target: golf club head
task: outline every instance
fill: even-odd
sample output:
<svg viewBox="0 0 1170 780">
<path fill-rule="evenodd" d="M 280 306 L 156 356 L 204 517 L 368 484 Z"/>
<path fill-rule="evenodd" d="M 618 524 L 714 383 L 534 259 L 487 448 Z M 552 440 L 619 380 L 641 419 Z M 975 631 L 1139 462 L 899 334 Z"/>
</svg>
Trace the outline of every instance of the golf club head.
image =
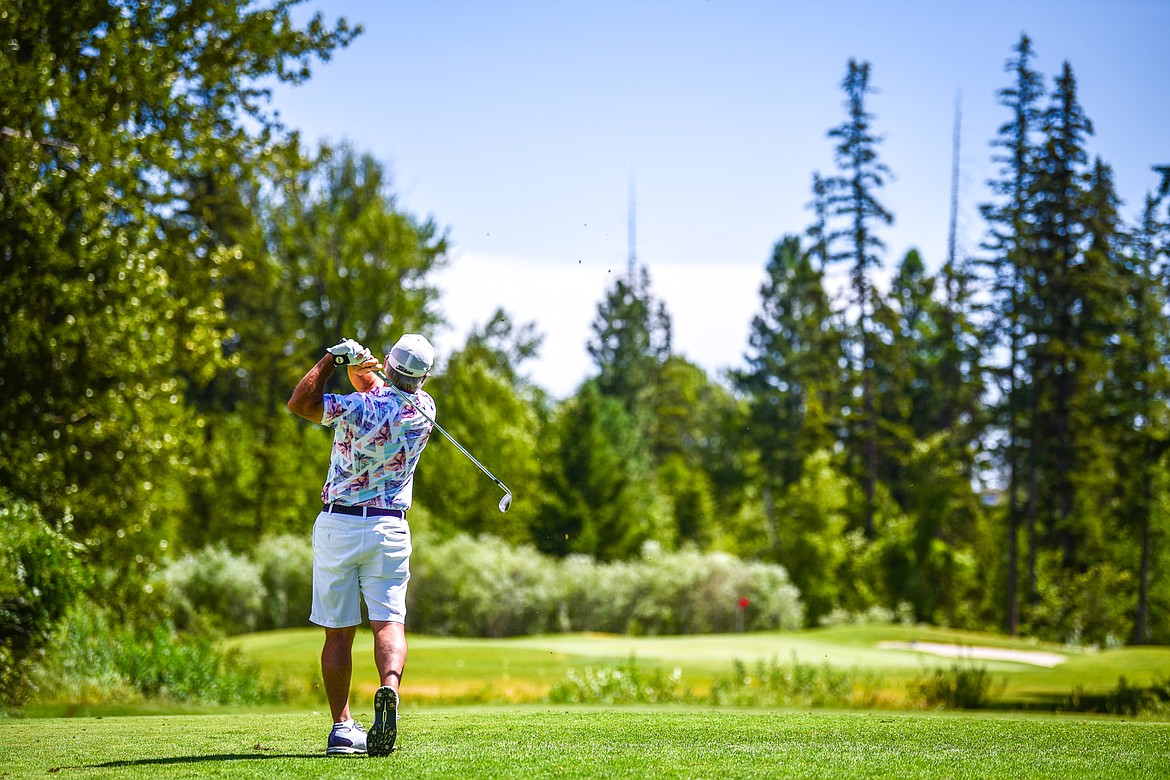
<svg viewBox="0 0 1170 780">
<path fill-rule="evenodd" d="M 507 511 L 510 507 L 512 500 L 512 494 L 508 491 L 502 498 L 499 503 L 499 509 L 502 513 Z"/>
</svg>

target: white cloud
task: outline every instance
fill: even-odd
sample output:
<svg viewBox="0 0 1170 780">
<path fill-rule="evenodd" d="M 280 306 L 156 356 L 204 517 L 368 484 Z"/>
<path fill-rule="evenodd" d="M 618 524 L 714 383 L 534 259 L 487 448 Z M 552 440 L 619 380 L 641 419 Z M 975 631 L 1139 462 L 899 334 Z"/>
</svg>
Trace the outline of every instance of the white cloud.
<svg viewBox="0 0 1170 780">
<path fill-rule="evenodd" d="M 595 370 L 586 348 L 598 305 L 618 274 L 625 273 L 624 263 L 553 262 L 522 258 L 462 253 L 432 279 L 442 291 L 441 307 L 452 328 L 435 335 L 434 341 L 441 356 L 462 346 L 471 327 L 481 327 L 497 308 L 503 308 L 516 324 L 534 322 L 545 338 L 538 359 L 527 367 L 531 379 L 557 397 L 567 397 Z M 720 263 L 650 264 L 651 295 L 664 301 L 672 322 L 675 351 L 715 375 L 718 371 L 741 364 L 750 322 L 758 307 L 758 289 L 763 279 L 763 269 Z"/>
</svg>

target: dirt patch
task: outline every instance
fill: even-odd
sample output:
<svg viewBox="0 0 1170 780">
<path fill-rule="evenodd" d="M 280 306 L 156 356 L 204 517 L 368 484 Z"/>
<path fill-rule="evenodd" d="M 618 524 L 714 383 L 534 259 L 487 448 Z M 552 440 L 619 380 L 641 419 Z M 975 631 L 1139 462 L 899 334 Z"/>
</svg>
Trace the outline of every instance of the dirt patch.
<svg viewBox="0 0 1170 780">
<path fill-rule="evenodd" d="M 885 641 L 878 644 L 879 649 L 896 649 L 954 658 L 1013 662 L 1051 668 L 1064 662 L 1066 658 L 1061 654 L 1050 652 L 949 644 L 911 641 L 907 642 Z"/>
</svg>

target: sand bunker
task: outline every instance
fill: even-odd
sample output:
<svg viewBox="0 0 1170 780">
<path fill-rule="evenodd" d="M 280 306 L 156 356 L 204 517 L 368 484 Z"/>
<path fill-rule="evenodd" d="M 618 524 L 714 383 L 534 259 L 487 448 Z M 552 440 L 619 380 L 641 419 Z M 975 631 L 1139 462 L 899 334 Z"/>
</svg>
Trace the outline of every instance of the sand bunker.
<svg viewBox="0 0 1170 780">
<path fill-rule="evenodd" d="M 878 644 L 878 648 L 904 650 L 954 658 L 1013 662 L 1050 668 L 1060 664 L 1066 660 L 1064 656 L 1053 652 L 1021 650 L 912 641 L 908 642 L 885 641 Z"/>
</svg>

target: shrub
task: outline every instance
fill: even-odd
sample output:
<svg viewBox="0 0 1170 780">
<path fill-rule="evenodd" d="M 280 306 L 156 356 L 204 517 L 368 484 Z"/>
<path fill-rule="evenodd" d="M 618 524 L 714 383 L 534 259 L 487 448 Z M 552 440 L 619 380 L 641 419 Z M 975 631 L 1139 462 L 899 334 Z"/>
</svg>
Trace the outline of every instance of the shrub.
<svg viewBox="0 0 1170 780">
<path fill-rule="evenodd" d="M 798 590 L 792 585 L 784 568 L 778 565 L 743 561 L 723 553 L 701 553 L 693 548 L 667 553 L 650 546 L 639 560 L 598 564 L 587 558 L 569 557 L 560 566 L 562 589 L 560 616 L 563 629 L 651 635 L 735 631 L 740 599 L 745 597 L 749 603 L 743 614 L 743 628 L 759 630 L 799 628 L 804 618 Z"/>
<path fill-rule="evenodd" d="M 803 609 L 798 592 L 781 565 L 742 561 L 724 553 L 702 553 L 694 549 L 666 553 L 650 546 L 640 560 L 601 563 L 580 554 L 560 560 L 543 555 L 531 546 L 514 547 L 495 537 L 462 535 L 440 542 L 417 541 L 411 561 L 413 583 L 406 597 L 411 630 L 440 635 L 499 637 L 569 630 L 638 634 L 708 633 L 737 630 L 796 630 L 803 622 Z M 253 561 L 220 547 L 209 547 L 168 564 L 156 582 L 177 628 L 203 627 L 229 633 L 306 624 L 311 604 L 312 558 L 311 541 L 293 535 L 266 538 L 256 548 Z M 740 599 L 747 599 L 747 609 L 739 608 Z"/>
<path fill-rule="evenodd" d="M 912 622 L 898 616 L 906 613 L 906 605 L 900 604 L 898 613 L 878 605 L 873 605 L 862 611 L 851 611 L 841 607 L 836 607 L 818 620 L 818 624 L 823 627 L 847 626 L 852 625 L 886 625 L 901 622 L 905 624 Z"/>
<path fill-rule="evenodd" d="M 412 561 L 413 578 L 407 601 L 413 630 L 449 635 L 496 637 L 552 631 L 595 631 L 649 635 L 735 631 L 739 599 L 748 598 L 743 627 L 758 630 L 800 628 L 804 607 L 784 568 L 777 565 L 742 561 L 724 553 L 701 553 L 693 549 L 667 553 L 650 547 L 640 560 L 601 563 L 580 554 L 559 561 L 542 555 L 530 546 L 512 547 L 493 537 L 460 535 L 442 543 L 417 545 Z"/>
<path fill-rule="evenodd" d="M 28 668 L 39 660 L 45 647 L 55 634 L 59 621 L 84 588 L 87 580 L 80 558 L 85 548 L 70 539 L 67 533 L 70 519 L 67 515 L 55 528 L 44 522 L 35 506 L 11 498 L 6 492 L 0 490 L 0 710 L 18 706 L 29 693 Z"/>
<path fill-rule="evenodd" d="M 555 621 L 557 598 L 554 562 L 529 546 L 513 547 L 491 536 L 472 537 L 461 534 L 443 543 L 418 546 L 412 557 L 412 586 L 408 591 L 408 611 L 412 630 L 443 635 L 498 637 L 546 632 Z"/>
<path fill-rule="evenodd" d="M 1063 703 L 1063 709 L 1075 712 L 1106 713 L 1131 717 L 1145 715 L 1163 716 L 1170 711 L 1170 677 L 1155 679 L 1150 686 L 1145 688 L 1131 685 L 1125 676 L 1119 676 L 1117 687 L 1103 694 L 1087 694 L 1081 686 L 1076 687 Z"/>
<path fill-rule="evenodd" d="M 683 681 L 681 669 L 676 668 L 668 673 L 660 667 L 639 665 L 632 656 L 622 664 L 569 670 L 564 678 L 550 689 L 548 700 L 553 703 L 626 704 L 698 703 L 704 701 L 715 706 L 760 707 L 874 707 L 882 703 L 882 682 L 874 673 L 836 668 L 828 664 L 814 665 L 801 662 L 794 656 L 789 664 L 760 660 L 752 667 L 740 660 L 734 660 L 732 671 L 716 676 L 707 695 L 701 698 Z"/>
<path fill-rule="evenodd" d="M 915 680 L 912 684 L 913 691 L 925 706 L 932 708 L 953 709 L 976 709 L 987 705 L 994 680 L 984 664 L 956 662 L 949 667 L 933 669 L 926 678 Z"/>
<path fill-rule="evenodd" d="M 252 631 L 259 625 L 267 594 L 260 568 L 243 556 L 237 555 L 220 546 L 212 546 L 185 556 L 173 562 L 162 571 L 159 583 L 164 597 L 171 609 L 175 626 L 182 630 L 198 627 L 204 622 L 213 630 L 232 634 Z"/>
<path fill-rule="evenodd" d="M 264 538 L 255 549 L 254 558 L 266 596 L 261 613 L 259 628 L 270 629 L 303 626 L 308 626 L 312 602 L 312 578 L 313 556 L 311 539 L 306 536 L 282 535 Z"/>
</svg>

